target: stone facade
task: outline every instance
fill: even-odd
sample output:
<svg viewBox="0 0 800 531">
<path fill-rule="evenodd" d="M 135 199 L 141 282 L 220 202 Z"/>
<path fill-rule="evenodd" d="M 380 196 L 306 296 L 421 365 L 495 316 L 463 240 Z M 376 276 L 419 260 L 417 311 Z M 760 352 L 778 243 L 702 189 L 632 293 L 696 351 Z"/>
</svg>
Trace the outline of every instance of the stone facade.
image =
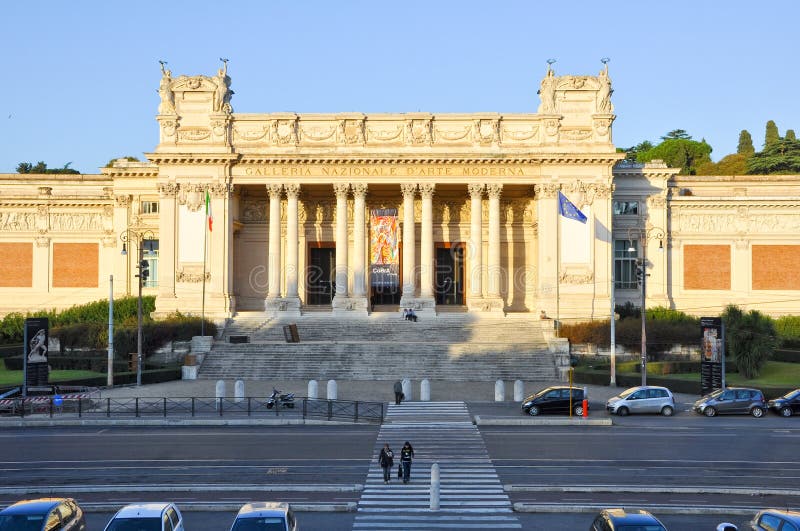
<svg viewBox="0 0 800 531">
<path fill-rule="evenodd" d="M 455 305 L 476 313 L 527 312 L 565 319 L 603 318 L 609 314 L 612 272 L 618 269 L 616 300 L 638 302 L 639 289 L 630 278 L 632 262 L 644 252 L 648 267 L 647 301 L 696 313 L 716 312 L 727 303 L 756 304 L 767 300 L 770 313 L 798 312 L 797 281 L 789 266 L 799 256 L 794 239 L 800 180 L 797 176 L 708 178 L 676 176 L 677 171 L 659 164 L 623 165 L 612 141 L 613 108 L 607 70 L 596 76 L 557 76 L 549 69 L 541 84 L 538 114 L 358 114 L 234 114 L 226 64 L 213 76 L 178 76 L 161 70 L 158 144 L 145 163 L 117 161 L 98 175 L 0 175 L 0 313 L 43 307 L 60 307 L 108 297 L 111 274 L 116 294 L 137 293 L 137 252 L 120 253 L 124 242 L 135 252 L 143 238 L 158 245 L 144 254 L 154 273 L 143 293 L 157 295 L 156 313 L 195 312 L 222 319 L 244 309 L 292 315 L 316 305 L 344 315 L 363 315 L 382 304 L 429 312 Z M 370 212 L 377 209 L 396 211 L 400 279 L 394 289 L 378 291 L 369 272 Z M 589 218 L 585 225 L 559 215 L 559 191 Z M 207 232 L 206 198 L 213 214 L 213 229 Z"/>
</svg>

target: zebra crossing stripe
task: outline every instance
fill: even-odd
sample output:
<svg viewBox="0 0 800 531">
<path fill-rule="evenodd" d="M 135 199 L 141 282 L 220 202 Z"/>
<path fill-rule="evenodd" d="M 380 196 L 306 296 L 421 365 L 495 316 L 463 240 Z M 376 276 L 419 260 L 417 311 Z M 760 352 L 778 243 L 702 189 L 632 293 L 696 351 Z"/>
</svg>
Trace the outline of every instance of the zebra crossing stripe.
<svg viewBox="0 0 800 531">
<path fill-rule="evenodd" d="M 477 427 L 473 425 L 466 404 L 462 402 L 417 402 L 398 405 L 390 404 L 374 448 L 373 458 L 359 503 L 353 529 L 383 531 L 454 529 L 474 530 L 521 529 L 521 524 L 513 512 L 511 503 L 501 484 Z M 399 463 L 400 449 L 405 441 L 410 441 L 415 450 L 410 484 L 403 484 L 396 476 L 396 467 L 392 470 L 390 484 L 383 484 L 383 473 L 378 464 L 378 456 L 384 443 L 388 442 L 395 453 L 395 466 Z M 430 469 L 435 462 L 440 465 L 440 510 L 430 511 Z"/>
</svg>

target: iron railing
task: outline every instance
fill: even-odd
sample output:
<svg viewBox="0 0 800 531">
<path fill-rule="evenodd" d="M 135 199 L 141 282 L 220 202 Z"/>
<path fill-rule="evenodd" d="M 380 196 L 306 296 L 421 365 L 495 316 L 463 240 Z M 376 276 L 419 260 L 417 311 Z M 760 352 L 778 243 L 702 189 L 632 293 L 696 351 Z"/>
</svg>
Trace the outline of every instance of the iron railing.
<svg viewBox="0 0 800 531">
<path fill-rule="evenodd" d="M 268 398 L 262 397 L 227 398 L 205 397 L 116 397 L 79 397 L 75 398 L 46 396 L 48 397 L 8 398 L 0 400 L 0 415 L 24 417 L 77 418 L 85 419 L 98 418 L 207 418 L 225 417 L 242 418 L 262 418 L 277 417 L 303 419 L 345 420 L 354 422 L 383 423 L 385 411 L 383 403 L 375 402 L 296 398 L 293 407 L 282 405 L 267 406 Z"/>
</svg>

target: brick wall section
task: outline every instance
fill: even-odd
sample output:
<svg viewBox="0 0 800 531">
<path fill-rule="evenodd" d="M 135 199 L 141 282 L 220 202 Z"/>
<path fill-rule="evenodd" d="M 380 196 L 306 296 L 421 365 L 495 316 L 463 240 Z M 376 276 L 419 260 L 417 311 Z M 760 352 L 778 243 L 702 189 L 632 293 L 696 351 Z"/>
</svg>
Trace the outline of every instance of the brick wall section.
<svg viewBox="0 0 800 531">
<path fill-rule="evenodd" d="M 0 244 L 0 287 L 32 287 L 33 243 L 19 243 L 5 242 Z"/>
<path fill-rule="evenodd" d="M 98 287 L 99 263 L 99 249 L 97 243 L 53 243 L 53 287 L 76 287 L 87 288 Z"/>
<path fill-rule="evenodd" d="M 684 283 L 684 290 L 731 290 L 731 250 L 729 245 L 684 245 L 683 249 Z"/>
<path fill-rule="evenodd" d="M 800 264 L 800 245 L 752 245 L 752 290 L 800 290 L 800 276 L 797 269 Z"/>
</svg>

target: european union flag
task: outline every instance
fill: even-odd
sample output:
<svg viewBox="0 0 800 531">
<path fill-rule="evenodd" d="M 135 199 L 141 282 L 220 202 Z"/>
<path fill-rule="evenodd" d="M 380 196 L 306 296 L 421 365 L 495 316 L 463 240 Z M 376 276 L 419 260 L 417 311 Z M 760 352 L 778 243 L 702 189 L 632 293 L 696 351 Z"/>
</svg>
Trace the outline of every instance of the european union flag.
<svg viewBox="0 0 800 531">
<path fill-rule="evenodd" d="M 564 195 L 559 190 L 558 194 L 559 204 L 559 212 L 561 216 L 578 221 L 585 224 L 587 221 L 587 217 Z"/>
</svg>

